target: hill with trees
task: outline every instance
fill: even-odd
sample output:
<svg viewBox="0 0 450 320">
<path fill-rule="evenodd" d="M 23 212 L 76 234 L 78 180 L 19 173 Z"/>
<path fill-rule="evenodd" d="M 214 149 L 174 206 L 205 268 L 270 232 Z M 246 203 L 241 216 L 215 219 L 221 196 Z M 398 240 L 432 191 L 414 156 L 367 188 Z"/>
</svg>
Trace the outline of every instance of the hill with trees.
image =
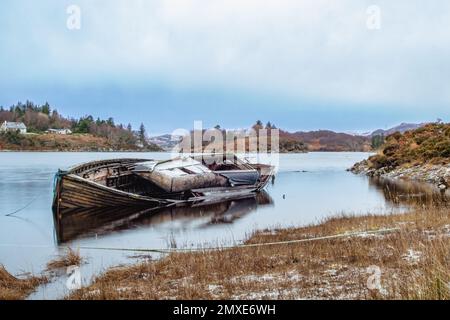
<svg viewBox="0 0 450 320">
<path fill-rule="evenodd" d="M 367 137 L 343 133 L 339 133 L 327 130 L 323 130 L 306 132 L 296 132 L 292 133 L 280 130 L 280 142 L 286 140 L 296 141 L 304 143 L 306 146 L 308 151 L 338 151 L 342 152 L 346 151 L 353 152 L 366 152 L 372 150 L 371 139 Z"/>
<path fill-rule="evenodd" d="M 338 133 L 327 130 L 304 132 L 296 132 L 292 133 L 279 128 L 279 149 L 281 153 L 298 153 L 310 151 L 344 151 L 353 152 L 351 151 L 365 152 L 373 150 L 373 138 L 366 136 L 353 135 L 344 133 Z M 172 149 L 177 142 L 172 140 L 170 135 L 151 137 L 151 141 L 157 144 L 166 150 Z M 274 129 L 278 129 L 275 125 L 269 121 L 264 125 L 262 121 L 258 120 L 250 127 L 257 132 L 262 129 L 266 129 L 268 134 Z M 234 130 L 226 130 L 217 125 L 213 128 L 222 131 L 224 142 L 226 139 L 226 134 L 233 135 Z M 224 147 L 229 151 L 234 149 L 234 143 L 229 141 L 228 145 L 217 145 L 216 148 L 220 148 Z M 203 141 L 202 149 L 208 146 L 210 148 L 215 146 L 214 142 Z M 249 143 L 248 138 L 245 138 L 245 146 L 248 150 Z M 191 142 L 193 138 L 193 131 L 191 131 Z M 268 149 L 270 151 L 270 140 L 269 142 Z M 199 148 L 196 152 L 202 152 Z M 203 133 L 207 130 L 204 128 Z M 238 132 L 244 130 L 236 130 Z"/>
<path fill-rule="evenodd" d="M 147 141 L 146 136 L 145 128 L 142 124 L 138 132 L 134 132 L 130 124 L 126 126 L 114 122 L 113 118 L 109 118 L 105 120 L 100 118 L 94 119 L 93 115 L 87 115 L 78 119 L 65 117 L 60 114 L 47 103 L 43 105 L 37 105 L 32 102 L 28 101 L 24 104 L 20 102 L 7 109 L 0 107 L 0 124 L 5 121 L 14 122 L 23 122 L 27 127 L 27 131 L 31 134 L 23 135 L 13 132 L 5 132 L 0 134 L 0 150 L 49 150 L 72 151 L 160 151 L 161 148 Z M 63 136 L 51 134 L 46 134 L 47 129 L 70 129 L 74 135 Z"/>
<path fill-rule="evenodd" d="M 322 130 L 305 132 L 299 131 L 294 133 L 279 129 L 280 152 L 325 151 L 368 151 L 372 150 L 371 139 L 367 137 L 342 133 L 338 133 L 328 130 Z M 258 120 L 252 127 L 256 130 L 261 129 L 276 129 L 277 127 L 269 121 L 264 127 L 262 121 Z"/>
<path fill-rule="evenodd" d="M 450 124 L 438 123 L 432 123 L 411 131 L 407 131 L 403 133 L 397 132 L 386 137 L 386 140 L 379 153 L 369 158 L 368 164 L 370 168 L 377 169 L 384 168 L 393 169 L 402 166 L 411 166 L 424 164 L 428 163 L 433 164 L 445 164 L 450 163 Z"/>
</svg>

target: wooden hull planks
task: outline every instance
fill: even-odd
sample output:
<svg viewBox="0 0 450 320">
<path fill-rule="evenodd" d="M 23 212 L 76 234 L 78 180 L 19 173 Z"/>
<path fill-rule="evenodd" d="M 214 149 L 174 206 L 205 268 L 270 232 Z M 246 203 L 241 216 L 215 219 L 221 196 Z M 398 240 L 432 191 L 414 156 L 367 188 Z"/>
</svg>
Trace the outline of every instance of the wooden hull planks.
<svg viewBox="0 0 450 320">
<path fill-rule="evenodd" d="M 155 207 L 169 205 L 178 201 L 170 201 L 162 199 L 156 199 L 122 191 L 104 186 L 100 184 L 84 179 L 75 175 L 70 174 L 62 176 L 58 179 L 55 194 L 55 199 L 53 205 L 56 208 L 72 208 L 81 207 L 85 208 L 98 207 L 135 206 L 142 206 Z"/>
</svg>

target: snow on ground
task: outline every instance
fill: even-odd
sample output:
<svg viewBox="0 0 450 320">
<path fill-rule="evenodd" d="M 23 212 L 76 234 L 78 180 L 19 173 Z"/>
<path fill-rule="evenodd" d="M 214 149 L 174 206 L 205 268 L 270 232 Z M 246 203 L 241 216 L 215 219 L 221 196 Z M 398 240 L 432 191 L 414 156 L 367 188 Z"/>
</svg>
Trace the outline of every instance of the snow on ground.
<svg viewBox="0 0 450 320">
<path fill-rule="evenodd" d="M 419 262 L 422 255 L 423 254 L 419 251 L 416 251 L 412 249 L 408 249 L 406 254 L 403 255 L 402 258 L 407 261 L 414 264 Z"/>
</svg>

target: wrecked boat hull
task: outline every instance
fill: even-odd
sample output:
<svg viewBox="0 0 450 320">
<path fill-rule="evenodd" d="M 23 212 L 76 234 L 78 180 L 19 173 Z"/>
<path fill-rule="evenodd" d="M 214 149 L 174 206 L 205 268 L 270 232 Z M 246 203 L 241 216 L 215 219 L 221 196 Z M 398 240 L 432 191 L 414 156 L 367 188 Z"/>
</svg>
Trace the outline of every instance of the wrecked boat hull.
<svg viewBox="0 0 450 320">
<path fill-rule="evenodd" d="M 145 159 L 115 159 L 113 160 L 93 161 L 75 167 L 67 171 L 59 170 L 55 176 L 53 206 L 53 210 L 80 208 L 117 207 L 136 206 L 156 207 L 174 204 L 177 201 L 170 201 L 148 197 L 136 193 L 136 188 L 130 188 L 120 187 L 120 183 L 127 177 L 131 179 L 131 175 L 111 177 L 112 173 L 117 170 L 119 173 L 121 168 L 124 170 L 138 162 L 147 160 Z"/>
<path fill-rule="evenodd" d="M 203 202 L 213 203 L 218 201 L 243 198 L 262 189 L 267 183 L 273 172 L 273 167 L 265 165 L 255 165 L 249 169 L 258 172 L 259 179 L 250 185 L 235 186 L 231 184 L 225 187 L 222 181 L 218 187 L 212 187 L 205 182 L 202 188 L 192 189 L 171 189 L 177 192 L 168 192 L 157 184 L 150 181 L 140 172 L 136 172 L 136 167 L 143 163 L 153 161 L 146 159 L 114 159 L 109 160 L 89 162 L 75 167 L 68 171 L 59 171 L 55 177 L 53 208 L 57 215 L 67 209 L 86 208 L 121 207 L 139 206 L 147 208 L 156 208 L 182 205 Z M 237 182 L 237 177 L 226 178 Z M 215 174 L 222 179 L 226 179 L 218 173 Z M 245 164 L 247 170 L 249 165 Z M 237 175 L 238 171 L 232 173 Z M 189 176 L 183 178 L 187 180 Z"/>
</svg>

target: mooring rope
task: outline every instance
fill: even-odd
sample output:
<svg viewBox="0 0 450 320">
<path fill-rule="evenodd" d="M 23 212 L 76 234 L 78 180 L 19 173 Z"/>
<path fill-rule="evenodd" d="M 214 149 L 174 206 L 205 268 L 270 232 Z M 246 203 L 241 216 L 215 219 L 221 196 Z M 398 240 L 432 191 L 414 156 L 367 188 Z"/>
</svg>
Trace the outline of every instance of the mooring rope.
<svg viewBox="0 0 450 320">
<path fill-rule="evenodd" d="M 123 251 L 138 252 L 172 253 L 183 252 L 197 252 L 225 250 L 245 248 L 269 246 L 300 243 L 341 238 L 357 236 L 391 233 L 400 230 L 400 228 L 390 228 L 386 229 L 382 229 L 369 231 L 363 231 L 333 235 L 302 239 L 272 242 L 248 244 L 235 245 L 231 246 L 204 247 L 194 248 L 169 248 L 165 249 L 147 248 L 131 248 L 109 247 L 100 247 L 82 246 L 76 247 L 80 249 L 91 250 Z"/>
<path fill-rule="evenodd" d="M 78 249 L 89 250 L 119 251 L 136 252 L 172 253 L 214 251 L 236 249 L 256 247 L 270 246 L 288 244 L 303 243 L 324 240 L 330 240 L 334 239 L 358 236 L 368 235 L 385 234 L 402 230 L 399 228 L 388 228 L 386 229 L 381 229 L 369 231 L 361 231 L 327 236 L 283 241 L 248 244 L 225 246 L 208 247 L 186 248 L 168 248 L 164 249 L 160 248 L 132 248 L 110 247 L 79 246 L 75 247 Z M 54 248 L 53 246 L 45 245 L 24 245 L 4 244 L 0 244 L 0 247 L 45 248 Z M 59 248 L 72 249 L 70 246 L 59 246 Z"/>
<path fill-rule="evenodd" d="M 35 196 L 31 201 L 24 206 L 19 209 L 18 209 L 14 211 L 4 215 L 5 216 L 13 216 L 13 215 L 22 211 L 31 205 L 38 197 L 39 196 Z"/>
</svg>

